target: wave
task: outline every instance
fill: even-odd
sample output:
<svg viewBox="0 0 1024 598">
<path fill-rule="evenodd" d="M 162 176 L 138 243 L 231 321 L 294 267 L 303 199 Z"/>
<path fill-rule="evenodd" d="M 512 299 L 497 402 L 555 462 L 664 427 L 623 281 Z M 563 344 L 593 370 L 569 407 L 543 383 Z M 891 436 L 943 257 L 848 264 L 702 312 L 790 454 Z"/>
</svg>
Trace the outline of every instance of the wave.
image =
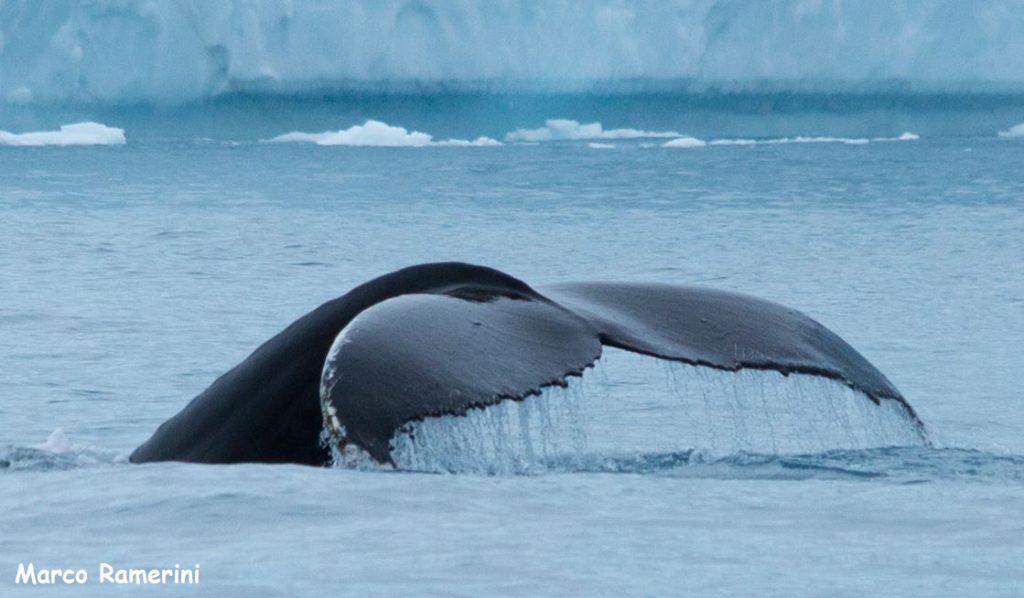
<svg viewBox="0 0 1024 598">
<path fill-rule="evenodd" d="M 965 480 L 1002 483 L 1024 483 L 1024 456 L 988 452 L 964 448 L 881 447 L 871 449 L 837 450 L 803 454 L 785 455 L 741 452 L 723 457 L 716 457 L 697 451 L 632 455 L 606 455 L 583 459 L 554 461 L 548 464 L 548 471 L 600 473 L 650 474 L 689 478 L 795 480 L 820 479 L 864 480 L 884 479 L 900 483 L 916 483 L 943 480 Z"/>
<path fill-rule="evenodd" d="M 1024 77 L 1017 65 L 1024 61 L 1024 13 L 1013 0 L 975 0 L 967 11 L 959 0 L 894 0 L 881 7 L 857 1 L 736 3 L 726 0 L 597 0 L 582 9 L 574 0 L 551 0 L 541 3 L 422 0 L 323 2 L 308 0 L 137 3 L 108 0 L 57 2 L 42 10 L 36 0 L 10 0 L 0 4 L 0 98 L 10 103 L 190 103 L 236 92 L 312 95 L 325 90 L 375 90 L 417 94 L 426 91 L 590 91 L 597 89 L 656 91 L 663 89 L 765 91 L 911 90 L 965 92 L 1024 89 Z"/>
<path fill-rule="evenodd" d="M 498 475 L 603 474 L 643 475 L 698 479 L 827 480 L 878 480 L 904 484 L 954 480 L 985 483 L 1024 483 L 1024 455 L 983 451 L 968 448 L 880 447 L 879 448 L 838 450 L 784 455 L 768 453 L 739 452 L 723 456 L 693 449 L 665 452 L 618 452 L 552 455 L 518 470 L 462 470 L 466 473 Z M 55 451 L 38 447 L 0 446 L 0 475 L 12 474 L 58 472 L 90 468 L 117 467 L 145 467 L 128 463 L 125 457 L 93 449 L 77 448 Z M 369 472 L 395 471 L 362 456 L 351 456 L 344 467 Z"/>
<path fill-rule="evenodd" d="M 124 130 L 94 122 L 81 122 L 74 124 L 62 125 L 58 131 L 43 131 L 20 133 L 12 133 L 0 130 L 0 145 L 15 146 L 61 146 L 84 145 L 121 145 L 126 143 Z"/>
<path fill-rule="evenodd" d="M 56 428 L 43 443 L 33 446 L 0 446 L 0 472 L 17 472 L 60 471 L 85 467 L 108 466 L 126 460 L 111 452 L 78 445 L 71 442 L 61 428 Z"/>
<path fill-rule="evenodd" d="M 431 135 L 417 131 L 410 131 L 402 127 L 392 126 L 378 120 L 368 120 L 364 124 L 353 126 L 347 129 L 317 133 L 292 132 L 272 138 L 269 142 L 308 142 L 326 146 L 332 145 L 366 147 L 411 147 L 444 146 L 460 147 L 475 146 L 496 146 L 502 144 L 494 139 L 482 136 L 473 140 L 451 139 L 435 141 Z"/>
<path fill-rule="evenodd" d="M 955 447 L 899 446 L 826 450 L 786 454 L 740 450 L 725 453 L 709 449 L 688 448 L 665 451 L 639 451 L 607 450 L 588 452 L 578 450 L 586 440 L 578 436 L 574 438 L 548 438 L 552 448 L 560 447 L 514 469 L 478 468 L 445 469 L 399 466 L 403 471 L 442 471 L 472 473 L 533 475 L 586 473 L 652 475 L 689 478 L 799 480 L 839 479 L 856 481 L 878 479 L 901 483 L 916 483 L 943 480 L 956 480 L 997 483 L 1024 483 L 1024 455 Z M 129 464 L 126 456 L 72 442 L 61 428 L 56 428 L 43 443 L 32 446 L 0 446 L 0 475 L 39 472 L 56 472 L 89 468 L 121 466 L 143 467 Z M 336 456 L 336 463 L 343 467 L 365 471 L 393 470 L 356 451 Z M 548 425 L 558 425 L 569 411 L 558 414 L 548 409 Z M 399 447 L 408 451 L 407 436 L 398 440 Z"/>
</svg>

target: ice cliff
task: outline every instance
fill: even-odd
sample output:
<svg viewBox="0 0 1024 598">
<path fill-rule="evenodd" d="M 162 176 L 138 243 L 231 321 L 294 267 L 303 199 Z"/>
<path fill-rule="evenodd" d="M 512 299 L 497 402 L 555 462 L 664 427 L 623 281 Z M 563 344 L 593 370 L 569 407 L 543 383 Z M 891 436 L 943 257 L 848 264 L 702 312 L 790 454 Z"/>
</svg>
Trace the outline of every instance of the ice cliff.
<svg viewBox="0 0 1024 598">
<path fill-rule="evenodd" d="M 232 92 L 303 95 L 357 91 L 642 91 L 715 89 L 729 91 L 1023 91 L 1024 85 L 1024 3 L 1008 0 L 899 0 L 873 2 L 858 0 L 532 0 L 358 0 L 331 2 L 313 0 L 157 1 L 103 0 L 0 0 L 0 101 L 11 103 L 172 103 L 202 100 Z"/>
</svg>

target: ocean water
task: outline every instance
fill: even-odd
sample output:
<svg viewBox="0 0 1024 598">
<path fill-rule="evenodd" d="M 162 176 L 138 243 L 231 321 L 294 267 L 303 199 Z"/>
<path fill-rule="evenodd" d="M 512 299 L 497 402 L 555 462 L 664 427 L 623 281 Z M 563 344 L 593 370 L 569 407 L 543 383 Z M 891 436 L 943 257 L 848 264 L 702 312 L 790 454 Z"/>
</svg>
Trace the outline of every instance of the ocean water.
<svg viewBox="0 0 1024 598">
<path fill-rule="evenodd" d="M 390 99 L 379 102 L 228 102 L 189 113 L 152 111 L 6 112 L 10 131 L 50 130 L 88 118 L 125 130 L 126 143 L 113 145 L 0 147 L 0 594 L 14 593 L 17 563 L 88 569 L 92 582 L 81 588 L 48 588 L 63 595 L 194 592 L 203 595 L 419 594 L 614 595 L 1020 595 L 1024 590 L 1024 434 L 1020 343 L 1024 335 L 1024 141 L 996 134 L 1024 120 L 1013 103 L 939 111 L 888 106 L 852 114 L 791 106 L 780 115 L 703 107 L 688 116 L 621 107 L 670 104 L 664 97 L 594 109 L 583 96 L 576 111 L 564 97 L 542 114 L 543 101 L 478 111 Z M 398 437 L 400 471 L 248 465 L 127 464 L 126 455 L 203 388 L 295 318 L 367 279 L 409 264 L 458 259 L 499 268 L 534 285 L 593 279 L 673 282 L 742 291 L 801 309 L 845 338 L 896 383 L 928 427 L 926 441 L 909 431 L 900 415 L 826 382 L 767 373 L 719 374 L 612 351 L 577 384 L 470 417 L 425 422 L 414 437 Z M 543 118 L 596 119 L 605 131 L 628 128 L 752 142 L 665 149 L 662 138 L 556 132 L 554 142 L 471 147 L 359 147 L 261 141 L 290 132 L 340 131 L 373 118 L 445 138 L 506 140 L 504 132 L 544 127 Z M 112 587 L 96 583 L 99 562 L 125 567 L 202 567 L 199 587 Z"/>
</svg>

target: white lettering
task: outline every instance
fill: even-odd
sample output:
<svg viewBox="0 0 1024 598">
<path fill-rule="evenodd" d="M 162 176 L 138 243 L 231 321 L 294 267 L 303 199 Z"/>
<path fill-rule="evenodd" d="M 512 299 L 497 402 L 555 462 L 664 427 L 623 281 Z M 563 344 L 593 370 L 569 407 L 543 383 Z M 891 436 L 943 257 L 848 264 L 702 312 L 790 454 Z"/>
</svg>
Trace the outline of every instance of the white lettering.
<svg viewBox="0 0 1024 598">
<path fill-rule="evenodd" d="M 132 584 L 136 585 L 167 584 L 182 585 L 187 584 L 198 585 L 200 580 L 200 565 L 196 564 L 193 570 L 182 569 L 180 564 L 175 564 L 174 568 L 116 568 L 110 563 L 103 562 L 98 565 L 99 583 L 106 583 L 124 585 Z M 88 583 L 90 577 L 86 569 L 37 568 L 34 563 L 18 563 L 14 584 L 29 585 L 82 585 Z"/>
<path fill-rule="evenodd" d="M 199 584 L 200 565 L 196 564 L 194 571 L 188 570 L 182 570 L 180 573 L 180 579 L 178 583 L 185 584 Z"/>
<path fill-rule="evenodd" d="M 36 574 L 34 566 L 34 563 L 29 563 L 27 569 L 23 563 L 19 563 L 15 581 L 16 584 L 26 584 L 30 583 L 34 585 L 38 583 L 36 579 Z"/>
<path fill-rule="evenodd" d="M 50 585 L 61 583 L 65 585 L 85 584 L 88 580 L 88 573 L 83 569 L 40 568 L 37 572 L 33 563 L 29 563 L 26 567 L 25 563 L 19 563 L 15 579 L 15 584 Z"/>
<path fill-rule="evenodd" d="M 113 576 L 113 566 L 108 563 L 101 563 L 99 567 L 100 574 L 99 577 L 100 583 L 115 583 Z"/>
</svg>

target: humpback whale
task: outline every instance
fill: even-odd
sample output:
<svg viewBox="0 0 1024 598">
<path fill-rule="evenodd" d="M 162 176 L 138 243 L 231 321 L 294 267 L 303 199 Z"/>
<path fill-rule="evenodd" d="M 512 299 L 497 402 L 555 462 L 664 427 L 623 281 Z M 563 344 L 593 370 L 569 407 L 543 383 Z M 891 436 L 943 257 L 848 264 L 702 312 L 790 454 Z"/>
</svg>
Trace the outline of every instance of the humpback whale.
<svg viewBox="0 0 1024 598">
<path fill-rule="evenodd" d="M 604 345 L 667 360 L 729 371 L 754 369 L 819 376 L 843 383 L 876 403 L 895 401 L 924 437 L 924 427 L 911 406 L 883 374 L 836 334 L 799 311 L 751 296 L 704 288 L 663 284 L 596 282 L 568 283 L 537 289 L 497 269 L 450 261 L 412 266 L 373 279 L 304 315 L 254 351 L 248 358 L 213 382 L 131 454 L 131 462 L 178 461 L 209 463 L 259 462 L 329 465 L 332 447 L 358 447 L 380 463 L 391 463 L 391 438 L 403 426 L 430 417 L 465 414 L 470 410 L 540 394 L 546 387 L 566 385 L 569 377 L 580 376 L 600 358 Z"/>
</svg>

